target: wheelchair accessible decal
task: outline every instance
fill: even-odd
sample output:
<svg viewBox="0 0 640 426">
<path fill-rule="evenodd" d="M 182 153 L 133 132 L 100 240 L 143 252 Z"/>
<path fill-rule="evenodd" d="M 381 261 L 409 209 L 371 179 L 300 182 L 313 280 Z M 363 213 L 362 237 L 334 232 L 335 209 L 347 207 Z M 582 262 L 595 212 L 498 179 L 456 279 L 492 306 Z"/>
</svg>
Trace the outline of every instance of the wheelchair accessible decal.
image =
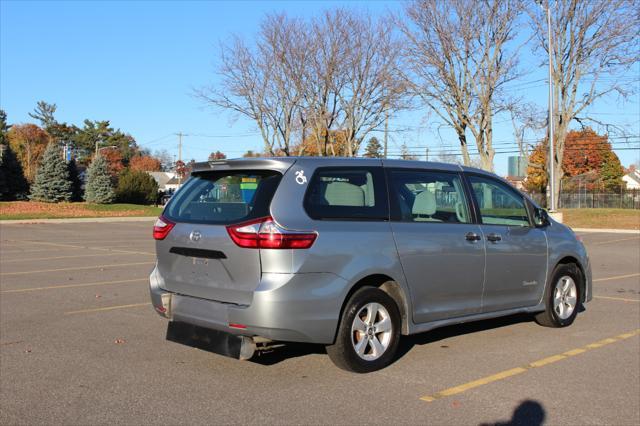
<svg viewBox="0 0 640 426">
<path fill-rule="evenodd" d="M 296 178 L 295 177 L 296 182 L 300 185 L 307 183 L 307 179 L 305 175 L 303 170 L 302 170 L 295 172 Z"/>
</svg>

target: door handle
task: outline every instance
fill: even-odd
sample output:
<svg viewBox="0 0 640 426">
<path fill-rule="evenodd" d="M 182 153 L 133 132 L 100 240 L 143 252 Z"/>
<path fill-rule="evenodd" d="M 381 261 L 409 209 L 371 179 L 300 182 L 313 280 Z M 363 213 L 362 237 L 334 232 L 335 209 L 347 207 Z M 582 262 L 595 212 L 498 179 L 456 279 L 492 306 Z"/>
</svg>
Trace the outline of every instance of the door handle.
<svg viewBox="0 0 640 426">
<path fill-rule="evenodd" d="M 480 241 L 481 239 L 481 238 L 478 234 L 471 232 L 470 232 L 466 234 L 465 237 L 467 241 Z"/>
<path fill-rule="evenodd" d="M 494 243 L 502 240 L 502 239 L 501 235 L 493 233 L 487 235 L 487 240 Z"/>
</svg>

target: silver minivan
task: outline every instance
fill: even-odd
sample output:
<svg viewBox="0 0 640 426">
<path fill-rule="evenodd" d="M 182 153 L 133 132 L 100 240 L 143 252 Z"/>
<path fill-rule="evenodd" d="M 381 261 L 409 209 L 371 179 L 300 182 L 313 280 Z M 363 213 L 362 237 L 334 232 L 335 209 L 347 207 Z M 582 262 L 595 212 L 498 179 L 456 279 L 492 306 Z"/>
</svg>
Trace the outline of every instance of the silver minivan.
<svg viewBox="0 0 640 426">
<path fill-rule="evenodd" d="M 167 339 L 244 360 L 286 342 L 304 342 L 326 345 L 327 353 L 337 366 L 354 372 L 370 372 L 392 363 L 401 336 L 428 331 L 437 327 L 519 313 L 531 313 L 539 324 L 556 328 L 570 325 L 585 302 L 592 300 L 591 270 L 585 247 L 569 228 L 548 217 L 545 211 L 502 179 L 481 170 L 448 164 L 399 160 L 283 157 L 216 161 L 196 164 L 189 180 L 170 200 L 153 229 L 158 260 L 150 278 L 151 299 L 156 312 L 169 319 Z"/>
</svg>

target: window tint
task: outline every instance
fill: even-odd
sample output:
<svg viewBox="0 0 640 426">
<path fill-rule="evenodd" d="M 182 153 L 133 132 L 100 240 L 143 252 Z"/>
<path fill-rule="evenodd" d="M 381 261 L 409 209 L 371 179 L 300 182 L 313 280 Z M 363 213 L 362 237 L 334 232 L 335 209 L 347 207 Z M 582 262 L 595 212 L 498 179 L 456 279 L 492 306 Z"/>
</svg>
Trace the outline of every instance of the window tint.
<svg viewBox="0 0 640 426">
<path fill-rule="evenodd" d="M 305 197 L 304 206 L 307 212 L 312 219 L 383 220 L 388 219 L 388 212 L 384 177 L 381 168 L 352 167 L 354 168 L 321 168 L 317 169 L 311 181 Z"/>
<path fill-rule="evenodd" d="M 507 185 L 499 181 L 471 175 L 469 177 L 480 211 L 482 223 L 489 224 L 512 226 L 529 226 L 530 224 L 523 198 L 517 192 Z"/>
<path fill-rule="evenodd" d="M 170 201 L 163 214 L 169 218 L 181 222 L 221 224 L 229 224 L 269 215 L 269 206 L 281 177 L 280 173 L 272 171 L 225 171 L 194 174 Z"/>
<path fill-rule="evenodd" d="M 441 223 L 470 223 L 471 219 L 460 176 L 454 173 L 406 170 L 397 169 L 390 172 L 391 180 L 391 191 L 395 194 L 396 203 L 394 216 L 401 221 Z"/>
</svg>

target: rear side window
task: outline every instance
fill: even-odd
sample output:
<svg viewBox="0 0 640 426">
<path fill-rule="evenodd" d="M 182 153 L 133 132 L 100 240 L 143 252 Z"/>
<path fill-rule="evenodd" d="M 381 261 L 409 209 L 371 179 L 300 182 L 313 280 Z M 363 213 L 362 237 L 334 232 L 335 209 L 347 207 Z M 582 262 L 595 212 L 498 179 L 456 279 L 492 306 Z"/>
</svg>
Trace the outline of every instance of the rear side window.
<svg viewBox="0 0 640 426">
<path fill-rule="evenodd" d="M 462 182 L 458 174 L 445 172 L 397 169 L 390 171 L 390 186 L 396 200 L 394 207 L 394 220 L 409 222 L 452 223 L 471 223 L 471 219 Z"/>
<path fill-rule="evenodd" d="M 370 167 L 351 167 L 349 168 L 318 168 L 312 178 L 305 196 L 304 205 L 305 209 L 311 218 L 315 219 L 354 220 L 388 220 L 388 204 L 386 194 L 386 187 L 382 168 Z"/>
<path fill-rule="evenodd" d="M 261 217 L 268 216 L 270 203 L 282 176 L 276 171 L 221 171 L 194 174 L 172 199 L 163 213 L 167 218 L 180 222 L 215 224 L 230 224 Z"/>
</svg>

